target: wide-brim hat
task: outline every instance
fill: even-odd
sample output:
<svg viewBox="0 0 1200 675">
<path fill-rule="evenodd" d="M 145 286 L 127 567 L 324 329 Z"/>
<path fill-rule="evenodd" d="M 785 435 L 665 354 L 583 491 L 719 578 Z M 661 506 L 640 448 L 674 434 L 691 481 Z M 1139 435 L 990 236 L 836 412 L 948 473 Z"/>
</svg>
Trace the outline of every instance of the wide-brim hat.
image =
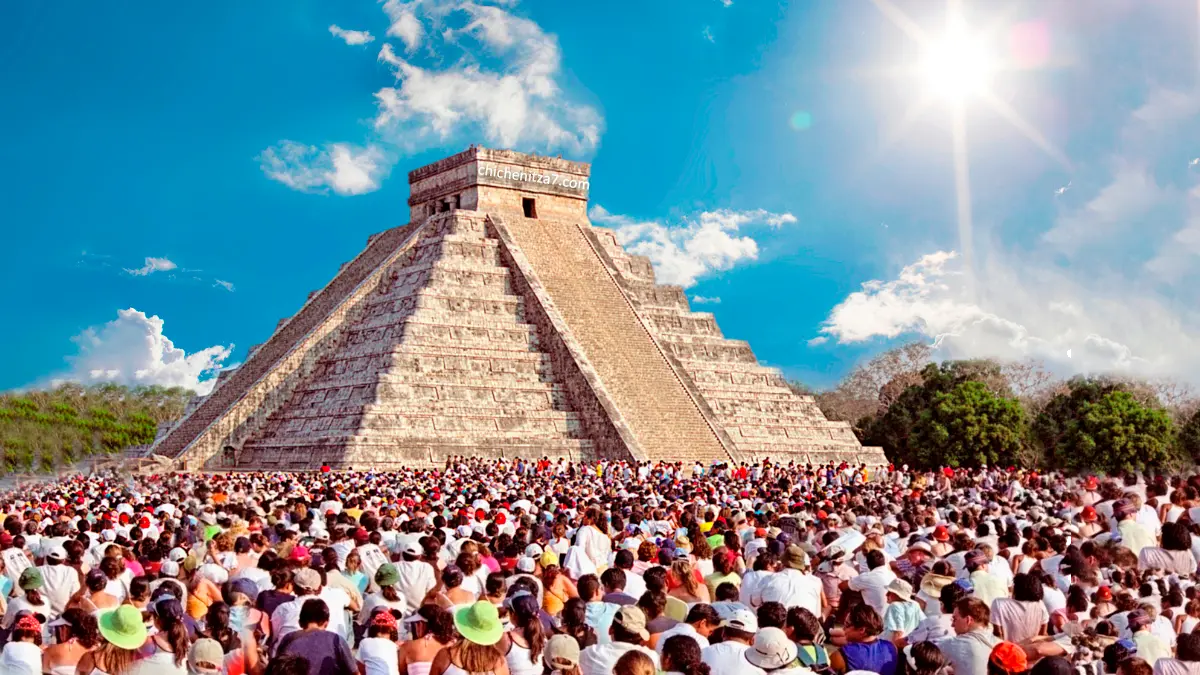
<svg viewBox="0 0 1200 675">
<path fill-rule="evenodd" d="M 789 639 L 784 631 L 778 628 L 771 627 L 760 630 L 756 635 L 753 646 L 744 652 L 746 660 L 753 665 L 766 670 L 773 670 L 782 668 L 794 662 L 798 657 L 798 650 L 796 644 Z"/>
<path fill-rule="evenodd" d="M 493 645 L 499 642 L 504 632 L 504 628 L 495 605 L 490 602 L 482 600 L 460 609 L 454 615 L 455 625 L 461 635 L 470 642 L 485 646 Z"/>
<path fill-rule="evenodd" d="M 138 649 L 145 644 L 147 637 L 147 629 L 143 621 L 140 610 L 131 605 L 123 605 L 117 608 L 101 614 L 98 621 L 99 630 L 101 634 L 107 641 L 120 648 L 130 650 Z"/>
<path fill-rule="evenodd" d="M 920 585 L 920 590 L 927 595 L 934 598 L 939 598 L 942 589 L 956 580 L 954 576 L 947 576 L 930 573 L 926 573 L 922 579 Z"/>
</svg>

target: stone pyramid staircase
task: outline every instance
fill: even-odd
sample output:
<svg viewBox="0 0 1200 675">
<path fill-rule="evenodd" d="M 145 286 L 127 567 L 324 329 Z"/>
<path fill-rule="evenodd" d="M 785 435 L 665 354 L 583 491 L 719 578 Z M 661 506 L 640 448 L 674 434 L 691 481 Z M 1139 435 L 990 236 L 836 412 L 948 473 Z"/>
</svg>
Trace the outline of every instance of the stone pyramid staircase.
<svg viewBox="0 0 1200 675">
<path fill-rule="evenodd" d="M 267 468 L 295 469 L 321 466 L 389 468 L 441 465 L 447 455 L 548 457 L 578 459 L 590 453 L 591 441 L 581 438 L 579 417 L 568 408 L 561 384 L 556 381 L 547 355 L 540 351 L 537 330 L 524 320 L 524 301 L 512 293 L 509 271 L 499 263 L 498 242 L 485 235 L 484 215 L 468 210 L 434 216 L 403 255 L 391 263 L 342 329 L 337 346 L 321 357 L 280 408 L 243 445 L 236 463 Z"/>
<path fill-rule="evenodd" d="M 618 285 L 582 226 L 565 222 L 546 221 L 506 214 L 489 218 L 509 248 L 516 251 L 532 270 L 570 335 L 577 341 L 599 380 L 614 403 L 616 412 L 635 440 L 631 449 L 636 457 L 660 460 L 708 463 L 733 459 L 729 441 L 714 423 L 684 373 L 678 370 Z"/>
<path fill-rule="evenodd" d="M 711 312 L 692 312 L 682 287 L 656 284 L 650 259 L 626 253 L 609 229 L 592 227 L 588 234 L 639 315 L 682 370 L 686 372 L 716 419 L 732 441 L 739 457 L 751 461 L 766 459 L 818 463 L 849 461 L 887 464 L 880 448 L 862 448 L 848 423 L 827 420 L 811 396 L 798 395 L 790 389 L 779 370 L 760 365 L 747 342 L 724 338 Z"/>
</svg>

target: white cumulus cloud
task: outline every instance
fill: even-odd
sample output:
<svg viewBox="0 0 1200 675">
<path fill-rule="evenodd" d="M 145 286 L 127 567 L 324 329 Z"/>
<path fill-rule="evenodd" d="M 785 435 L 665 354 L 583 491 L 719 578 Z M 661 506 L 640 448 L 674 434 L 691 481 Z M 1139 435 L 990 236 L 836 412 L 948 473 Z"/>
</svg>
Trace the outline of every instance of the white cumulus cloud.
<svg viewBox="0 0 1200 675">
<path fill-rule="evenodd" d="M 460 29 L 447 28 L 439 33 L 440 43 L 429 46 L 440 53 L 453 45 L 463 55 L 449 67 L 424 67 L 413 60 L 399 55 L 389 42 L 380 49 L 379 60 L 391 66 L 398 84 L 378 90 L 375 95 L 379 110 L 374 122 L 376 130 L 394 143 L 413 150 L 426 145 L 445 142 L 457 136 L 481 135 L 487 143 L 518 149 L 544 150 L 563 149 L 579 154 L 591 152 L 599 142 L 603 119 L 593 107 L 573 102 L 560 86 L 561 54 L 556 38 L 531 20 L 513 14 L 503 7 L 473 2 L 438 3 L 434 18 L 461 14 L 467 23 Z M 385 2 L 385 8 L 393 22 L 388 34 L 400 38 L 411 52 L 426 35 L 413 10 L 426 2 Z"/>
<path fill-rule="evenodd" d="M 343 143 L 333 143 L 322 148 L 286 140 L 261 152 L 258 158 L 262 169 L 267 176 L 293 189 L 306 192 L 326 192 L 330 190 L 340 195 L 359 195 L 376 190 L 390 169 L 391 164 L 386 154 L 380 147 L 372 145 L 362 148 Z"/>
<path fill-rule="evenodd" d="M 90 327 L 73 338 L 79 349 L 78 354 L 67 358 L 72 366 L 70 372 L 52 378 L 52 383 L 71 381 L 87 384 L 113 382 L 133 386 L 141 385 L 182 386 L 207 395 L 216 381 L 213 377 L 231 353 L 233 346 L 213 346 L 188 354 L 183 349 L 177 348 L 163 332 L 164 322 L 157 316 L 149 316 L 133 308 L 118 311 L 118 317 L 98 327 Z"/>
<path fill-rule="evenodd" d="M 691 302 L 695 304 L 721 304 L 721 297 L 710 297 L 697 295 L 691 297 Z"/>
<path fill-rule="evenodd" d="M 742 227 L 777 227 L 796 222 L 796 217 L 789 213 L 775 214 L 762 209 L 739 211 L 724 209 L 704 212 L 671 226 L 659 221 L 638 221 L 629 217 L 610 213 L 597 204 L 588 211 L 592 221 L 612 228 L 619 242 L 631 253 L 648 257 L 654 266 L 657 280 L 661 283 L 681 285 L 686 288 L 692 286 L 702 277 L 730 269 L 739 263 L 756 260 L 759 254 L 759 245 L 753 237 L 739 232 Z"/>
<path fill-rule="evenodd" d="M 1037 359 L 1064 373 L 1109 373 L 1150 378 L 1177 378 L 1200 383 L 1200 315 L 1193 309 L 1152 293 L 1149 288 L 1125 278 L 1081 275 L 1029 260 L 1027 254 L 1006 254 L 995 251 L 979 262 L 976 273 L 968 276 L 955 252 L 935 251 L 904 267 L 893 280 L 870 280 L 832 309 L 813 345 L 831 339 L 844 344 L 916 335 L 931 339 L 945 358 Z"/>
<path fill-rule="evenodd" d="M 136 269 L 125 268 L 125 271 L 132 275 L 139 276 L 146 276 L 155 272 L 175 270 L 177 267 L 176 263 L 164 257 L 145 257 L 143 267 Z"/>
<path fill-rule="evenodd" d="M 332 35 L 342 40 L 348 45 L 354 46 L 367 44 L 375 40 L 374 36 L 368 31 L 349 30 L 341 28 L 335 24 L 329 27 L 329 30 Z"/>
</svg>

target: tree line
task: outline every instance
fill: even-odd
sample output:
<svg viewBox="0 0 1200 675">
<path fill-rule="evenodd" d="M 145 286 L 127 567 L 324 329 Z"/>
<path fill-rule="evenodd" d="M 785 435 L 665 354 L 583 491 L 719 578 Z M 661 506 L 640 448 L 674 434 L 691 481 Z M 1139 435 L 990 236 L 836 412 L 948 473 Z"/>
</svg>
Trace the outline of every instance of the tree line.
<svg viewBox="0 0 1200 675">
<path fill-rule="evenodd" d="M 933 361 L 929 345 L 910 344 L 887 351 L 854 369 L 843 381 L 829 391 L 813 392 L 794 382 L 793 389 L 812 394 L 828 419 L 849 421 L 863 445 L 882 447 L 890 462 L 918 467 L 950 467 L 1008 466 L 1106 472 L 1177 468 L 1200 461 L 1200 401 L 1188 387 L 1174 382 L 1152 382 L 1108 376 L 1080 376 L 1061 381 L 1037 363 L 1004 363 L 988 360 Z"/>
<path fill-rule="evenodd" d="M 142 386 L 133 388 L 110 383 L 86 387 L 69 382 L 47 391 L 12 392 L 0 395 L 0 472 L 49 472 L 98 454 L 115 454 L 128 447 L 148 444 L 154 441 L 159 422 L 179 419 L 193 392 L 181 387 Z"/>
</svg>

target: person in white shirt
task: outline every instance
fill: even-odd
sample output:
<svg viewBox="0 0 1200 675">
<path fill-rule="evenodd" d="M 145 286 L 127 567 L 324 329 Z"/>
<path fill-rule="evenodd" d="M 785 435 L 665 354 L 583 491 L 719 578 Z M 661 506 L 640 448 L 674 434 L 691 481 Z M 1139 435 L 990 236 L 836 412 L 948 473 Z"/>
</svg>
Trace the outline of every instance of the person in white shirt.
<svg viewBox="0 0 1200 675">
<path fill-rule="evenodd" d="M 685 621 L 661 633 L 657 641 L 655 649 L 661 659 L 666 640 L 675 635 L 682 635 L 692 638 L 702 650 L 709 646 L 708 638 L 720 625 L 720 619 L 715 609 L 711 605 L 700 603 L 691 607 Z"/>
<path fill-rule="evenodd" d="M 50 607 L 54 615 L 58 615 L 65 611 L 67 603 L 74 594 L 80 590 L 81 586 L 79 574 L 75 569 L 64 564 L 67 554 L 63 547 L 57 546 L 48 552 L 46 564 L 38 568 L 43 578 L 43 592 L 49 601 Z"/>
<path fill-rule="evenodd" d="M 710 667 L 711 672 L 723 675 L 756 675 L 761 671 L 746 660 L 745 653 L 752 646 L 755 635 L 759 629 L 756 615 L 748 610 L 738 610 L 729 618 L 722 621 L 720 625 L 724 630 L 725 641 L 702 648 L 701 655 L 702 661 Z"/>
<path fill-rule="evenodd" d="M 790 545 L 784 553 L 784 569 L 764 579 L 758 586 L 757 595 L 763 602 L 776 601 L 788 608 L 801 607 L 818 616 L 822 616 L 828 605 L 821 580 L 809 572 L 809 562 L 807 554 L 799 546 Z"/>
<path fill-rule="evenodd" d="M 322 587 L 320 574 L 312 568 L 301 568 L 295 572 L 293 583 L 297 596 L 294 600 L 280 605 L 273 612 L 271 618 L 272 635 L 279 639 L 287 634 L 302 629 L 299 622 L 300 612 L 305 601 L 313 597 L 323 599 L 329 608 L 330 618 L 328 630 L 346 637 L 349 633 L 345 618 L 345 612 L 347 608 L 357 612 L 361 606 L 353 602 L 349 595 L 341 589 L 330 587 Z"/>
<path fill-rule="evenodd" d="M 897 577 L 887 564 L 886 558 L 881 550 L 877 549 L 867 552 L 866 560 L 869 571 L 842 583 L 844 588 L 861 592 L 866 603 L 876 610 L 881 617 L 886 609 L 887 586 Z"/>
<path fill-rule="evenodd" d="M 410 542 L 406 547 L 403 554 L 403 560 L 394 564 L 399 578 L 395 584 L 406 604 L 405 615 L 417 610 L 430 590 L 437 586 L 437 572 L 431 564 L 422 560 L 423 550 L 419 542 Z"/>
<path fill-rule="evenodd" d="M 621 607 L 614 617 L 609 629 L 611 641 L 590 646 L 582 650 L 579 663 L 581 675 L 611 675 L 615 664 L 627 651 L 639 650 L 649 657 L 657 670 L 659 663 L 658 654 L 643 645 L 650 635 L 646 629 L 646 618 L 642 610 L 634 606 Z"/>
</svg>

